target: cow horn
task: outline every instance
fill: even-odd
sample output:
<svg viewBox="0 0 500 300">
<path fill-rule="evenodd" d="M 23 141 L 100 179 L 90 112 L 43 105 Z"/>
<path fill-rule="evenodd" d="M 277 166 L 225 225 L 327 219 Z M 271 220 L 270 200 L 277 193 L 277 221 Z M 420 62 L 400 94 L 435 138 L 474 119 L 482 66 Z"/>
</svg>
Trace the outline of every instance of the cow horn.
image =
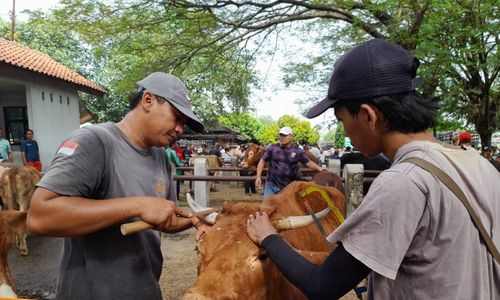
<svg viewBox="0 0 500 300">
<path fill-rule="evenodd" d="M 199 204 L 193 199 L 189 193 L 187 193 L 186 196 L 189 207 L 195 212 L 198 212 L 203 211 L 209 209 L 209 208 L 204 207 Z M 213 225 L 218 214 L 218 212 L 214 212 L 204 217 L 202 217 L 206 222 Z"/>
<path fill-rule="evenodd" d="M 278 220 L 274 220 L 273 223 L 274 227 L 279 231 L 281 230 L 296 229 L 306 226 L 314 222 L 313 216 L 307 215 L 305 216 L 289 216 L 285 218 Z M 320 219 L 327 215 L 330 211 L 329 206 L 323 210 L 315 214 L 316 218 Z"/>
</svg>

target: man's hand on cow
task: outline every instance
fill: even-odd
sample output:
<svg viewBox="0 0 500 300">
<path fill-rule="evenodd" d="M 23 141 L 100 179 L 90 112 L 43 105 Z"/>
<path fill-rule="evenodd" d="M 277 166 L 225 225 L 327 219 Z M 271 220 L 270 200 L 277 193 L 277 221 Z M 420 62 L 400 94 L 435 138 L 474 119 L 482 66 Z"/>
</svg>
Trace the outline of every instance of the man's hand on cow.
<svg viewBox="0 0 500 300">
<path fill-rule="evenodd" d="M 193 217 L 191 218 L 193 225 L 197 229 L 196 236 L 196 240 L 199 240 L 201 236 L 207 232 L 211 227 L 211 225 L 205 222 L 202 218 L 197 217 Z"/>
<path fill-rule="evenodd" d="M 273 234 L 277 234 L 277 230 L 274 227 L 270 221 L 268 216 L 266 212 L 261 213 L 256 211 L 255 215 L 250 215 L 247 221 L 247 233 L 253 242 L 260 245 L 263 240 L 268 236 Z"/>
<path fill-rule="evenodd" d="M 256 188 L 260 188 L 262 184 L 262 181 L 260 176 L 257 176 L 255 180 L 255 184 Z"/>
</svg>

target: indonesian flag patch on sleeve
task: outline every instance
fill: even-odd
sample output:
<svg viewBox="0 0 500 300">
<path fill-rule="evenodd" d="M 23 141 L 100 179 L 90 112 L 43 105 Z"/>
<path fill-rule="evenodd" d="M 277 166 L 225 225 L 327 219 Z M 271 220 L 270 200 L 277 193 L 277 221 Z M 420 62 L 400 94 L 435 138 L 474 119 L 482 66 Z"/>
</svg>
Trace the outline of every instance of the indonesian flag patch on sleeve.
<svg viewBox="0 0 500 300">
<path fill-rule="evenodd" d="M 57 154 L 64 154 L 70 156 L 71 156 L 79 145 L 80 144 L 70 141 L 64 141 L 66 142 L 62 143 L 57 152 Z"/>
</svg>

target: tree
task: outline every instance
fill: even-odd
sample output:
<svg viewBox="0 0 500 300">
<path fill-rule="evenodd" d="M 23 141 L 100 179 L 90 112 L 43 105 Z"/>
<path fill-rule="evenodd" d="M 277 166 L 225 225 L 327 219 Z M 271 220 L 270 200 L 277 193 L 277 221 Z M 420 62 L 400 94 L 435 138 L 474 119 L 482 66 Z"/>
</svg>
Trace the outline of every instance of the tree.
<svg viewBox="0 0 500 300">
<path fill-rule="evenodd" d="M 326 85 L 330 71 L 317 72 L 333 61 L 332 56 L 337 56 L 347 48 L 369 38 L 383 38 L 396 42 L 423 59 L 425 65 L 421 68 L 425 84 L 421 89 L 424 93 L 444 103 L 443 109 L 457 116 L 465 115 L 467 120 L 475 125 L 483 144 L 489 145 L 491 134 L 500 125 L 499 108 L 498 74 L 500 70 L 498 4 L 496 0 L 474 1 L 435 0 L 415 1 L 304 1 L 286 0 L 269 2 L 216 0 L 208 2 L 181 0 L 166 1 L 170 5 L 213 17 L 221 26 L 221 30 L 215 38 L 227 44 L 236 44 L 249 40 L 259 34 L 265 38 L 286 24 L 297 24 L 297 28 L 307 40 L 315 37 L 326 51 L 306 62 L 293 63 L 289 65 L 290 75 L 285 78 L 286 83 L 309 81 Z M 311 62 L 319 66 L 313 68 Z"/>
<path fill-rule="evenodd" d="M 329 149 L 335 146 L 335 130 L 331 129 L 330 128 L 320 139 L 320 149 Z"/>
<path fill-rule="evenodd" d="M 258 137 L 260 133 L 262 133 L 264 126 L 261 122 L 252 116 L 248 113 L 231 113 L 233 114 L 224 115 L 219 117 L 219 122 L 224 125 L 228 126 L 237 130 L 247 138 L 248 138 L 253 142 L 258 142 L 259 138 Z"/>
<path fill-rule="evenodd" d="M 338 148 L 342 149 L 344 148 L 345 132 L 344 127 L 342 122 L 338 122 L 337 125 L 335 133 L 335 147 Z"/>
<path fill-rule="evenodd" d="M 253 57 L 243 49 L 231 48 L 214 38 L 220 31 L 220 27 L 212 16 L 168 5 L 160 1 L 118 1 L 118 2 L 86 0 L 76 1 L 62 0 L 60 9 L 52 11 L 51 17 L 57 20 L 60 27 L 78 34 L 86 45 L 90 47 L 94 56 L 105 63 L 98 76 L 107 80 L 106 86 L 120 99 L 127 98 L 136 88 L 135 82 L 141 79 L 151 72 L 160 70 L 174 74 L 186 82 L 195 113 L 205 121 L 212 121 L 222 114 L 234 112 L 241 113 L 249 107 L 248 98 L 250 88 L 255 82 L 251 67 Z M 121 105 L 112 106 L 120 109 Z"/>
</svg>

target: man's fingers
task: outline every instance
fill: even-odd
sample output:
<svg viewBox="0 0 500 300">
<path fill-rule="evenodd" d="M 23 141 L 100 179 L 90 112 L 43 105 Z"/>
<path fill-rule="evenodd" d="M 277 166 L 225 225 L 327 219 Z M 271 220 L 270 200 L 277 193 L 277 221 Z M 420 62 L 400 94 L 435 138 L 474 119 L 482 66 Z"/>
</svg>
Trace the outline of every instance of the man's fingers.
<svg viewBox="0 0 500 300">
<path fill-rule="evenodd" d="M 192 217 L 192 213 L 185 211 L 177 207 L 175 209 L 175 213 L 176 215 L 181 217 L 190 218 Z"/>
</svg>

